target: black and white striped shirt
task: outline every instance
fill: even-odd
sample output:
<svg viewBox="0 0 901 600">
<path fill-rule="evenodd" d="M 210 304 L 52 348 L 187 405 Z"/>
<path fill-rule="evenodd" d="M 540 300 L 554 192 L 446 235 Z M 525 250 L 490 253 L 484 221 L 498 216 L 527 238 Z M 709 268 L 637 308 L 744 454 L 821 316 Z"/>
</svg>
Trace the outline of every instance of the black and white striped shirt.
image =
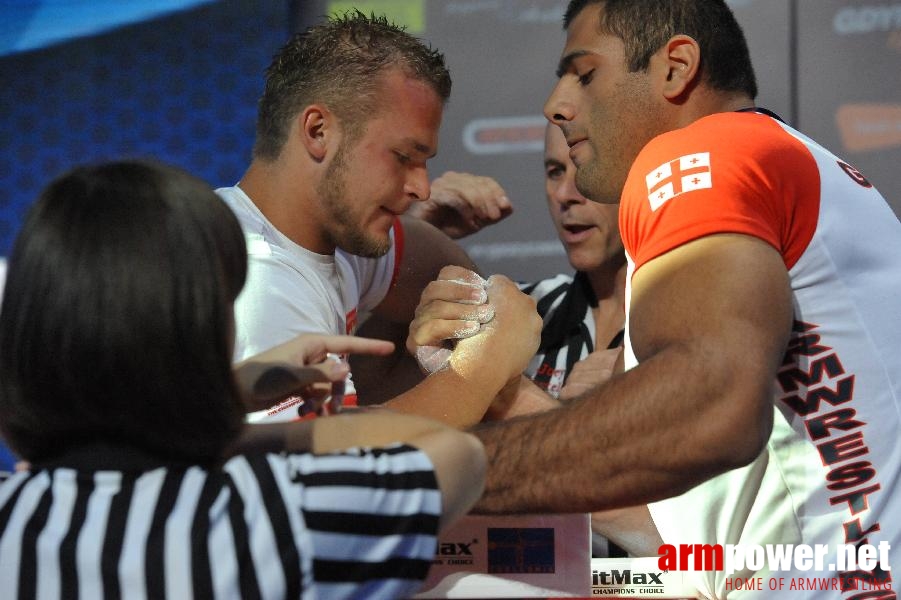
<svg viewBox="0 0 901 600">
<path fill-rule="evenodd" d="M 152 469 L 144 458 L 93 450 L 15 475 L 0 485 L 0 597 L 69 599 L 124 598 L 131 600 L 166 598 L 393 598 L 413 595 L 424 580 L 435 551 L 441 499 L 431 463 L 423 452 L 398 444 L 388 448 L 319 455 L 301 454 L 236 456 L 217 469 L 157 463 Z"/>
<path fill-rule="evenodd" d="M 536 384 L 553 396 L 557 398 L 574 364 L 595 350 L 596 327 L 592 308 L 598 304 L 596 297 L 585 273 L 576 271 L 576 276 L 561 274 L 536 282 L 518 284 L 521 290 L 536 300 L 538 312 L 543 320 L 541 339 L 538 351 L 528 366 L 525 372 Z M 608 349 L 622 344 L 622 332 L 609 342 Z"/>
</svg>

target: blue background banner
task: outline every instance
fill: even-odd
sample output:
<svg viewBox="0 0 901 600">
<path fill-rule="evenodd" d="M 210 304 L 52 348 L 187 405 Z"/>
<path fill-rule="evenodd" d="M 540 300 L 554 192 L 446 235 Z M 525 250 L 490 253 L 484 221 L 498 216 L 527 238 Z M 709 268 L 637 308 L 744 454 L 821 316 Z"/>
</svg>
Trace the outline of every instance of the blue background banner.
<svg viewBox="0 0 901 600">
<path fill-rule="evenodd" d="M 8 9 L 22 28 L 32 30 L 38 22 L 59 33 L 50 45 L 7 54 L 0 59 L 0 99 L 2 154 L 0 165 L 0 255 L 7 255 L 24 211 L 50 179 L 77 164 L 124 157 L 155 158 L 184 167 L 216 186 L 236 183 L 248 163 L 253 140 L 256 102 L 262 90 L 264 71 L 272 56 L 289 36 L 288 3 L 232 0 L 221 2 L 23 2 L 4 8 L 3 42 L 8 49 L 13 38 L 22 46 L 43 36 L 25 32 L 15 33 L 5 18 Z M 86 23 L 100 6 L 122 4 L 122 10 L 113 10 L 92 29 Z M 40 15 L 56 14 L 63 22 L 53 26 Z M 91 5 L 91 9 L 63 11 L 65 5 Z"/>
</svg>

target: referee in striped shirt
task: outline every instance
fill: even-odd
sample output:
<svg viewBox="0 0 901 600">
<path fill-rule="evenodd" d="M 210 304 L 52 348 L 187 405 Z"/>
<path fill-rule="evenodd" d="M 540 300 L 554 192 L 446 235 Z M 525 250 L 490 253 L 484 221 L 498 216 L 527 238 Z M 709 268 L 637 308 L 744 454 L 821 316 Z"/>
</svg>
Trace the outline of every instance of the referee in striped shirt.
<svg viewBox="0 0 901 600">
<path fill-rule="evenodd" d="M 389 353 L 391 344 L 351 337 L 301 336 L 241 366 L 235 378 L 230 363 L 233 331 L 232 306 L 247 273 L 244 239 L 235 217 L 204 183 L 175 168 L 144 162 L 120 162 L 76 169 L 51 183 L 32 208 L 13 249 L 0 319 L 0 426 L 5 442 L 32 466 L 0 483 L 0 597 L 14 598 L 387 598 L 413 595 L 427 574 L 440 528 L 467 511 L 483 489 L 484 452 L 476 438 L 428 420 L 377 410 L 286 424 L 245 426 L 242 418 L 255 396 L 272 396 L 274 387 L 315 396 L 316 382 L 343 381 L 347 366 L 323 362 L 326 352 Z"/>
</svg>

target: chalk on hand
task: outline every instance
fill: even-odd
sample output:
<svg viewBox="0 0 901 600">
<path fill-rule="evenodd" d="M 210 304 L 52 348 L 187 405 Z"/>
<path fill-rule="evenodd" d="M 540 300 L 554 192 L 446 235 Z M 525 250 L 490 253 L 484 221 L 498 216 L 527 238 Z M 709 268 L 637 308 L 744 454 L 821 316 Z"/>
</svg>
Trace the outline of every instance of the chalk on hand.
<svg viewBox="0 0 901 600">
<path fill-rule="evenodd" d="M 461 303 L 482 305 L 468 317 L 474 319 L 463 322 L 462 326 L 453 332 L 453 336 L 444 340 L 442 346 L 417 346 L 415 354 L 415 358 L 422 369 L 430 375 L 447 367 L 450 360 L 456 341 L 470 337 L 478 333 L 481 329 L 482 323 L 490 321 L 494 315 L 494 309 L 490 305 L 484 306 L 488 299 L 487 288 L 488 282 L 477 275 L 472 275 L 478 279 L 479 283 L 474 283 L 460 279 L 448 280 L 460 284 L 473 287 L 481 287 L 480 301 L 461 301 Z"/>
</svg>

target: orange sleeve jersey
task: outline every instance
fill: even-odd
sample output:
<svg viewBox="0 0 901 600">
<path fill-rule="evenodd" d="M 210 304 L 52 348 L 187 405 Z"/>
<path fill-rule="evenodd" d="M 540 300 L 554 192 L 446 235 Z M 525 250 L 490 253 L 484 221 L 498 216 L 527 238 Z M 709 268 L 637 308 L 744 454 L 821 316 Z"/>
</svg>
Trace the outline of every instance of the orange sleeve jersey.
<svg viewBox="0 0 901 600">
<path fill-rule="evenodd" d="M 760 238 L 778 249 L 788 269 L 797 261 L 810 239 L 816 226 L 820 189 L 816 164 L 807 148 L 798 140 L 785 134 L 778 122 L 768 116 L 750 113 L 719 113 L 700 120 L 685 128 L 667 133 L 652 140 L 640 154 L 633 166 L 624 189 L 620 217 L 620 228 L 626 250 L 637 269 L 650 260 L 684 243 L 714 233 L 742 233 Z"/>
</svg>

